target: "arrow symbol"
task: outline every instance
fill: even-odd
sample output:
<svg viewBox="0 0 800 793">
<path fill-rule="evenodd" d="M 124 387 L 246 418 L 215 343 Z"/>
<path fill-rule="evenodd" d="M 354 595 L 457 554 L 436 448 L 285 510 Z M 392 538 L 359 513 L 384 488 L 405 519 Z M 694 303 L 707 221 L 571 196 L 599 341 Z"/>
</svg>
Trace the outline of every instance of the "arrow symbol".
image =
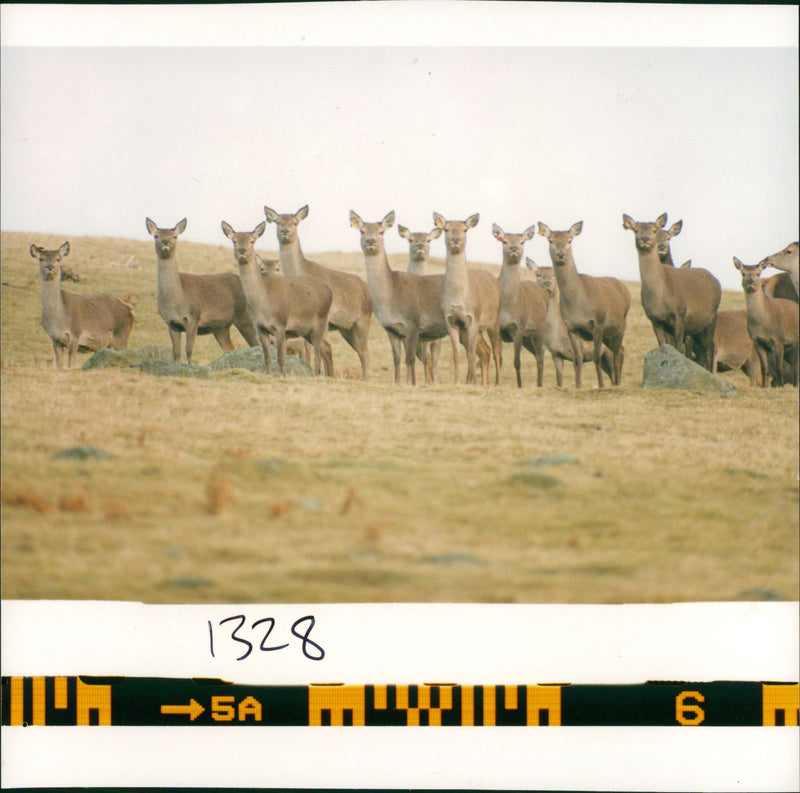
<svg viewBox="0 0 800 793">
<path fill-rule="evenodd" d="M 203 713 L 205 709 L 197 702 L 192 698 L 188 705 L 161 705 L 161 713 L 167 715 L 189 715 L 192 722 Z"/>
</svg>

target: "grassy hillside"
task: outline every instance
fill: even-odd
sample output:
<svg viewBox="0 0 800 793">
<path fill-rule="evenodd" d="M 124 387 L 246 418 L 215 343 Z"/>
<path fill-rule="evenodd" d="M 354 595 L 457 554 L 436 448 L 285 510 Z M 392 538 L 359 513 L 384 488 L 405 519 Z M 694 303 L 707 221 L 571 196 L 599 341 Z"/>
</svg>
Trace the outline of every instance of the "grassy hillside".
<svg viewBox="0 0 800 793">
<path fill-rule="evenodd" d="M 574 392 L 571 369 L 566 371 L 566 388 L 558 390 L 548 356 L 544 389 L 535 389 L 533 358 L 523 352 L 523 390 L 516 389 L 510 344 L 506 346 L 501 387 L 453 386 L 450 350 L 443 346 L 440 386 L 394 386 L 389 344 L 375 321 L 370 336 L 370 383 L 360 383 L 358 358 L 337 333 L 330 333 L 337 379 L 277 379 L 238 370 L 201 380 L 156 377 L 133 370 L 55 371 L 50 342 L 40 325 L 38 263 L 28 254 L 31 243 L 57 248 L 65 236 L 2 233 L 2 596 L 12 598 L 95 598 L 165 602 L 376 601 L 615 602 L 796 598 L 798 578 L 798 394 L 794 388 L 752 390 L 741 372 L 721 375 L 740 390 L 734 397 L 641 389 L 642 360 L 655 338 L 640 306 L 638 285 L 633 283 L 622 388 L 599 391 L 592 371 L 585 371 L 583 391 Z M 72 237 L 69 263 L 82 279 L 67 290 L 133 296 L 137 313 L 129 347 L 170 343 L 156 308 L 156 262 L 152 242 Z M 195 272 L 235 271 L 231 247 L 178 243 L 180 268 Z M 360 254 L 320 253 L 313 258 L 338 269 L 365 275 Z M 95 446 L 113 456 L 80 460 L 54 458 L 57 452 L 80 444 Z M 221 354 L 212 336 L 203 336 L 195 346 L 195 363 L 206 364 Z M 743 307 L 742 293 L 725 292 L 722 308 Z"/>
</svg>

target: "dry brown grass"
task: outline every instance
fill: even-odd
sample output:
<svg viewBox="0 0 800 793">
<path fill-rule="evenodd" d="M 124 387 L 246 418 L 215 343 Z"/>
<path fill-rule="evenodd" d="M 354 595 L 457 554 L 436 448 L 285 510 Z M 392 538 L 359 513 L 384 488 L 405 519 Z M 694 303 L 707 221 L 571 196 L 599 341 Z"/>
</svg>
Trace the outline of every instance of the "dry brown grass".
<svg viewBox="0 0 800 793">
<path fill-rule="evenodd" d="M 236 370 L 205 380 L 154 377 L 131 370 L 54 371 L 51 345 L 41 327 L 37 266 L 27 251 L 31 243 L 58 246 L 63 236 L 2 234 L 2 379 L 2 596 L 14 598 L 88 598 L 175 602 L 423 601 L 514 602 L 649 602 L 774 597 L 796 599 L 798 580 L 798 401 L 796 389 L 751 390 L 741 372 L 722 375 L 741 390 L 735 397 L 640 389 L 643 355 L 655 344 L 634 283 L 622 388 L 601 392 L 592 387 L 556 389 L 549 359 L 543 389 L 534 389 L 531 356 L 524 359 L 523 390 L 516 390 L 508 345 L 501 388 L 453 386 L 449 349 L 442 352 L 442 385 L 395 388 L 388 343 L 382 328 L 372 325 L 370 384 L 346 377 L 359 359 L 337 334 L 330 334 L 338 378 L 276 380 Z M 68 289 L 136 295 L 138 315 L 129 346 L 169 343 L 156 309 L 156 264 L 151 242 L 71 238 L 73 266 L 82 280 Z M 182 268 L 198 272 L 234 270 L 229 248 L 181 243 Z M 113 453 L 113 459 L 61 460 L 53 454 L 81 443 Z M 363 275 L 363 261 L 358 255 L 320 254 L 318 260 Z M 213 337 L 201 337 L 195 350 L 198 364 L 220 355 Z M 741 294 L 724 293 L 723 307 L 743 306 Z M 137 255 L 140 268 L 111 267 Z"/>
</svg>

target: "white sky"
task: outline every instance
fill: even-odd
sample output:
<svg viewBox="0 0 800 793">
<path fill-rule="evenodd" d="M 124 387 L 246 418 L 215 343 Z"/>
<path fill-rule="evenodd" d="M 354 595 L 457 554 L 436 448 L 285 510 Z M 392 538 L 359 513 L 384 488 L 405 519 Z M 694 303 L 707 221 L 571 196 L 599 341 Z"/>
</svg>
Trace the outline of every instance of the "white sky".
<svg viewBox="0 0 800 793">
<path fill-rule="evenodd" d="M 264 203 L 283 213 L 311 206 L 300 232 L 304 252 L 359 251 L 359 237 L 347 222 L 350 208 L 367 220 L 378 220 L 394 208 L 398 222 L 416 231 L 433 228 L 432 212 L 460 220 L 477 211 L 482 218 L 467 242 L 469 259 L 500 264 L 500 244 L 490 236 L 493 221 L 515 233 L 540 220 L 557 230 L 583 219 L 583 233 L 573 246 L 579 271 L 639 280 L 632 233 L 622 229 L 622 212 L 650 221 L 664 211 L 685 225 L 673 244 L 674 258 L 709 268 L 727 288 L 740 289 L 732 255 L 750 264 L 798 239 L 798 7 L 515 3 L 378 3 L 202 7 L 2 6 L 1 224 L 2 230 L 147 239 L 145 215 L 166 227 L 188 217 L 184 239 L 223 245 L 222 218 L 241 231 L 264 221 Z M 526 245 L 526 255 L 549 265 L 546 242 L 538 236 Z M 389 253 L 406 253 L 408 244 L 393 230 L 386 238 Z M 278 247 L 270 225 L 260 247 Z M 441 239 L 432 245 L 432 256 L 445 255 Z"/>
</svg>

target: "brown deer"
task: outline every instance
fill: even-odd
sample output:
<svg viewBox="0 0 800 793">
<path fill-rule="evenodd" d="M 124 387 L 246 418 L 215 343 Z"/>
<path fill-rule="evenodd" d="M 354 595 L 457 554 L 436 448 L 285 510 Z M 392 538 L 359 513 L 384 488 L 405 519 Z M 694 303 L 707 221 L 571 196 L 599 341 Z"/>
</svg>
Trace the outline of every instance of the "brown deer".
<svg viewBox="0 0 800 793">
<path fill-rule="evenodd" d="M 31 245 L 30 254 L 39 261 L 42 308 L 41 324 L 47 334 L 51 338 L 54 352 L 54 367 L 61 368 L 72 367 L 76 362 L 77 352 L 96 351 L 109 347 L 119 350 L 126 348 L 134 318 L 132 305 L 107 294 L 83 295 L 63 291 L 61 287 L 61 260 L 69 254 L 70 247 L 68 242 L 64 242 L 57 250 L 45 250 L 42 246 Z"/>
<path fill-rule="evenodd" d="M 307 259 L 302 252 L 298 235 L 298 223 L 307 217 L 309 209 L 307 205 L 293 214 L 279 214 L 265 205 L 264 211 L 268 221 L 276 225 L 281 270 L 288 276 L 305 276 L 318 278 L 326 283 L 334 295 L 328 321 L 331 328 L 338 330 L 347 343 L 354 349 L 360 359 L 363 379 L 367 381 L 369 356 L 368 349 L 368 338 L 372 315 L 372 304 L 366 283 L 357 275 L 337 271 Z"/>
<path fill-rule="evenodd" d="M 638 222 L 623 214 L 623 227 L 634 232 L 641 279 L 641 298 L 644 311 L 651 322 L 659 344 L 669 343 L 685 355 L 686 351 L 685 336 L 692 337 L 692 347 L 700 364 L 710 370 L 713 363 L 714 333 L 717 311 L 721 297 L 720 282 L 708 271 L 700 268 L 676 268 L 662 265 L 658 251 L 658 233 L 666 224 L 666 214 L 662 214 L 655 222 Z"/>
<path fill-rule="evenodd" d="M 548 299 L 545 323 L 545 347 L 550 351 L 556 374 L 557 387 L 563 387 L 563 368 L 564 360 L 573 362 L 574 352 L 570 335 L 561 314 L 559 292 L 555 273 L 553 267 L 538 267 L 532 259 L 526 257 L 526 265 L 535 275 L 537 284 L 545 293 Z M 613 355 L 607 346 L 602 344 L 601 363 L 604 372 L 613 380 Z M 593 342 L 580 338 L 584 364 L 593 360 Z M 620 356 L 624 357 L 624 344 L 620 349 Z"/>
<path fill-rule="evenodd" d="M 448 329 L 441 306 L 441 296 L 445 277 L 441 275 L 420 275 L 392 270 L 389 266 L 384 246 L 384 231 L 393 225 L 395 217 L 394 212 L 390 212 L 378 223 L 364 222 L 357 213 L 350 210 L 350 225 L 359 230 L 362 250 L 364 254 L 368 286 L 376 318 L 388 335 L 393 354 L 395 383 L 400 383 L 400 365 L 402 345 L 405 345 L 406 381 L 408 385 L 415 385 L 415 362 L 418 344 L 440 339 L 447 335 Z"/>
<path fill-rule="evenodd" d="M 434 225 L 444 231 L 446 247 L 446 265 L 441 302 L 453 351 L 454 363 L 454 379 L 457 384 L 460 380 L 460 363 L 458 355 L 458 341 L 464 335 L 467 355 L 467 383 L 475 383 L 475 360 L 479 337 L 484 330 L 488 334 L 495 365 L 495 384 L 499 384 L 502 359 L 499 316 L 501 293 L 499 282 L 489 273 L 482 270 L 468 269 L 466 257 L 466 238 L 468 230 L 476 225 L 480 219 L 477 212 L 463 221 L 447 221 L 442 215 L 433 212 Z M 483 385 L 488 385 L 488 366 L 484 366 L 482 374 Z"/>
<path fill-rule="evenodd" d="M 775 384 L 781 387 L 784 383 L 784 361 L 788 361 L 791 371 L 791 383 L 798 386 L 800 345 L 797 340 L 800 333 L 800 320 L 798 303 L 780 298 L 770 298 L 764 294 L 760 281 L 760 276 L 766 264 L 746 265 L 734 256 L 734 264 L 741 273 L 747 311 L 747 329 L 754 343 L 760 364 L 762 387 L 768 387 L 771 373 Z"/>
<path fill-rule="evenodd" d="M 255 325 L 264 355 L 267 375 L 271 374 L 270 337 L 274 337 L 281 376 L 285 376 L 285 359 L 287 338 L 303 338 L 310 343 L 314 351 L 314 371 L 319 376 L 321 369 L 321 351 L 328 325 L 328 315 L 331 307 L 332 293 L 329 287 L 318 279 L 303 276 L 289 277 L 262 274 L 256 261 L 254 243 L 265 232 L 266 222 L 262 221 L 252 232 L 236 232 L 227 222 L 222 221 L 222 231 L 233 242 L 234 254 L 239 270 L 248 310 Z"/>
<path fill-rule="evenodd" d="M 798 294 L 791 280 L 791 275 L 787 272 L 781 272 L 774 275 L 761 279 L 762 288 L 765 294 L 769 297 L 774 297 L 786 299 L 798 302 Z"/>
<path fill-rule="evenodd" d="M 523 346 L 535 357 L 537 369 L 537 386 L 542 388 L 543 382 L 547 308 L 548 300 L 543 290 L 534 282 L 521 280 L 521 262 L 525 242 L 530 240 L 536 233 L 536 224 L 532 225 L 520 234 L 505 233 L 496 222 L 492 227 L 493 236 L 502 244 L 502 265 L 498 280 L 501 289 L 500 322 L 501 337 L 503 341 L 512 342 L 514 346 L 514 364 L 518 387 L 522 388 L 521 367 L 521 350 Z"/>
<path fill-rule="evenodd" d="M 286 352 L 303 360 L 311 368 L 311 354 L 312 348 L 308 341 L 303 338 L 287 338 Z M 256 251 L 255 260 L 262 277 L 273 275 L 280 275 L 280 260 L 264 259 Z M 325 338 L 321 345 L 321 353 L 323 366 L 326 376 L 334 378 L 332 352 L 329 341 Z M 267 283 L 266 288 L 270 288 Z"/>
<path fill-rule="evenodd" d="M 798 282 L 799 255 L 798 242 L 793 242 L 780 251 L 765 258 L 760 263 L 766 266 L 770 266 L 788 273 L 795 292 L 795 301 L 800 295 L 800 285 Z"/>
<path fill-rule="evenodd" d="M 749 376 L 751 387 L 760 384 L 758 357 L 747 327 L 747 310 L 718 310 L 714 338 L 714 364 L 711 371 L 715 372 L 741 369 Z"/>
<path fill-rule="evenodd" d="M 550 257 L 554 267 L 560 294 L 559 298 L 561 313 L 568 330 L 572 344 L 576 388 L 582 388 L 582 374 L 583 354 L 581 339 L 591 340 L 593 345 L 592 356 L 600 389 L 604 387 L 602 363 L 603 343 L 607 346 L 613 357 L 613 373 L 610 378 L 613 385 L 620 385 L 623 360 L 623 341 L 631 298 L 627 287 L 618 279 L 611 277 L 598 277 L 578 273 L 572 253 L 572 241 L 582 230 L 583 221 L 573 224 L 568 231 L 553 231 L 546 225 L 540 222 L 538 232 L 548 240 Z"/>
<path fill-rule="evenodd" d="M 181 355 L 181 333 L 186 333 L 185 346 L 187 363 L 191 364 L 196 335 L 213 335 L 224 352 L 231 352 L 234 348 L 230 335 L 231 324 L 236 327 L 250 347 L 258 345 L 258 338 L 248 312 L 239 276 L 233 273 L 197 274 L 180 272 L 174 256 L 179 235 L 183 233 L 187 225 L 185 217 L 173 228 L 160 228 L 148 217 L 146 221 L 147 231 L 154 237 L 158 266 L 158 291 L 157 300 L 158 312 L 166 324 L 171 341 L 174 362 L 179 362 Z"/>
<path fill-rule="evenodd" d="M 406 226 L 398 224 L 398 234 L 409 243 L 409 260 L 407 272 L 416 275 L 428 275 L 427 265 L 429 256 L 430 243 L 441 235 L 441 229 L 435 228 L 429 232 L 411 232 Z M 425 381 L 432 384 L 437 382 L 437 365 L 441 347 L 441 339 L 431 342 L 419 342 L 416 356 L 422 361 L 425 374 Z"/>
<path fill-rule="evenodd" d="M 670 242 L 671 238 L 678 235 L 682 228 L 682 220 L 675 222 L 669 229 L 662 228 L 658 231 L 658 244 L 659 258 L 662 264 L 675 267 L 670 248 Z M 683 268 L 691 267 L 691 258 L 680 265 Z"/>
</svg>

